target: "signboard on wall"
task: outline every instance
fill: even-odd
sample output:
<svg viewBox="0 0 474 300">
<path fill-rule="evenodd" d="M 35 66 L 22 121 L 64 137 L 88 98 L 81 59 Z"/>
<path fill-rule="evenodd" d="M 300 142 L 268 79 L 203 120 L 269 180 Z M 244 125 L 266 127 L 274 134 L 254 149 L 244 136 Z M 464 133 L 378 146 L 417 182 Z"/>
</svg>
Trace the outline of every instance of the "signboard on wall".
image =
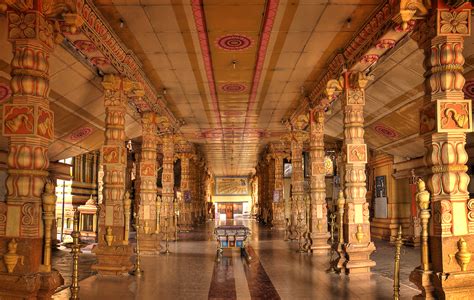
<svg viewBox="0 0 474 300">
<path fill-rule="evenodd" d="M 249 185 L 247 177 L 215 177 L 215 195 L 223 195 L 234 196 L 249 195 Z"/>
</svg>

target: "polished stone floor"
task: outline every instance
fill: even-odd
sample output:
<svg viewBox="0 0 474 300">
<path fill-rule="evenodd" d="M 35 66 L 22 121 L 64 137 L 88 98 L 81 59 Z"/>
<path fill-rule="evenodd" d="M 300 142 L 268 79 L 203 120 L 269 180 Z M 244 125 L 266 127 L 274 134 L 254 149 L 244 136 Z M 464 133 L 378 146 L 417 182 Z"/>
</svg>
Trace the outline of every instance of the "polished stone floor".
<svg viewBox="0 0 474 300">
<path fill-rule="evenodd" d="M 297 243 L 284 242 L 281 234 L 260 226 L 254 221 L 241 221 L 251 227 L 250 251 L 253 258 L 249 264 L 237 250 L 224 252 L 223 256 L 218 260 L 216 254 L 216 243 L 213 239 L 213 222 L 209 223 L 194 232 L 180 234 L 180 241 L 171 243 L 170 248 L 171 254 L 154 257 L 142 257 L 144 276 L 140 278 L 131 277 L 115 278 L 92 276 L 80 282 L 80 299 L 89 299 L 246 299 L 392 299 L 393 248 L 386 242 L 376 242 L 378 249 L 373 256 L 378 265 L 370 276 L 354 277 L 327 273 L 329 258 L 296 253 Z M 401 299 L 411 299 L 418 291 L 408 281 L 408 274 L 418 262 L 418 250 L 407 248 L 402 251 Z M 69 299 L 69 291 L 66 289 L 54 295 L 54 299 Z"/>
</svg>

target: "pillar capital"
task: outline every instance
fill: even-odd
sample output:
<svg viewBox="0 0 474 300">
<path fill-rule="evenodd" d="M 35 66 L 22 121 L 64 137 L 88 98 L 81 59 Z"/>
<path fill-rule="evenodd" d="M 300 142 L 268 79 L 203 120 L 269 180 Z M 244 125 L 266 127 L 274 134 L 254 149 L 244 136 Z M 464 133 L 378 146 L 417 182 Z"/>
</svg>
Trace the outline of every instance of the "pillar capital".
<svg viewBox="0 0 474 300">
<path fill-rule="evenodd" d="M 104 91 L 104 104 L 106 108 L 122 109 L 125 110 L 127 105 L 129 96 L 132 91 L 136 85 L 134 82 L 122 76 L 114 74 L 106 74 L 103 79 L 102 84 Z"/>
</svg>

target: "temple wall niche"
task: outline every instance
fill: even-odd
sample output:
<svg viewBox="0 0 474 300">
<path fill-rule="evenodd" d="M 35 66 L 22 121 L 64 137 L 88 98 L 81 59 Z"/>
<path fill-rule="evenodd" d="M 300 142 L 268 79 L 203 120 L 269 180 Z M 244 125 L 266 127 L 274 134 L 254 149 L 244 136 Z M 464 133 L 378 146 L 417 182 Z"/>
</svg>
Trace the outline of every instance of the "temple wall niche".
<svg viewBox="0 0 474 300">
<path fill-rule="evenodd" d="M 374 237 L 390 241 L 394 240 L 400 223 L 403 228 L 404 235 L 408 235 L 410 230 L 411 216 L 410 206 L 412 201 L 411 196 L 411 190 L 409 176 L 395 176 L 396 171 L 395 166 L 394 157 L 387 154 L 375 154 L 371 159 L 369 163 L 369 171 L 374 175 L 369 177 L 373 182 L 373 191 L 369 196 L 368 200 L 370 205 L 372 219 L 371 224 L 371 232 Z"/>
</svg>

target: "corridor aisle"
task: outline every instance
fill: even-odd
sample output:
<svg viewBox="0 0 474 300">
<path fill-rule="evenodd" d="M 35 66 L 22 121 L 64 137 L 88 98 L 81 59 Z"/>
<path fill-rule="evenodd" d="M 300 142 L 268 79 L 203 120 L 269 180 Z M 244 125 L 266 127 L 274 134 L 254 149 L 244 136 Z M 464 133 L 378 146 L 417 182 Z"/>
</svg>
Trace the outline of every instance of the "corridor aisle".
<svg viewBox="0 0 474 300">
<path fill-rule="evenodd" d="M 226 251 L 220 261 L 216 261 L 216 243 L 213 238 L 213 224 L 209 223 L 194 232 L 180 234 L 181 239 L 178 243 L 172 242 L 169 247 L 171 252 L 168 256 L 142 257 L 144 276 L 139 279 L 131 276 L 122 278 L 110 278 L 93 276 L 80 282 L 80 299 L 146 299 L 268 299 L 391 299 L 393 291 L 391 279 L 375 273 L 367 277 L 358 278 L 326 273 L 328 258 L 296 253 L 296 243 L 284 242 L 281 234 L 260 226 L 254 221 L 243 221 L 251 227 L 252 233 L 250 240 L 251 251 L 254 257 L 250 265 L 241 257 L 238 250 Z M 401 291 L 401 299 L 409 299 L 418 292 L 412 287 L 402 284 Z M 387 260 L 393 260 L 393 249 L 384 246 L 385 253 L 377 255 Z M 68 291 L 64 290 L 56 295 L 54 299 L 68 299 Z"/>
</svg>

